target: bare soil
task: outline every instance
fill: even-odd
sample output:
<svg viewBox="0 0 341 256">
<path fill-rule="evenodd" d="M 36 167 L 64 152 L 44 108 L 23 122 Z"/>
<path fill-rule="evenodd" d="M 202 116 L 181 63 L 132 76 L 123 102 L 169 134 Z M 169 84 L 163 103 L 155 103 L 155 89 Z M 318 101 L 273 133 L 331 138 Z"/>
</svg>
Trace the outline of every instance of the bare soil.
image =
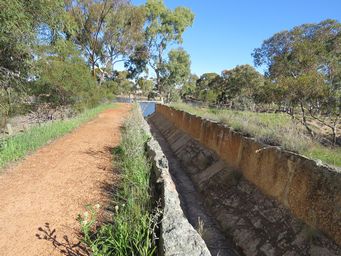
<svg viewBox="0 0 341 256">
<path fill-rule="evenodd" d="M 78 214 L 83 213 L 87 204 L 95 204 L 106 205 L 108 201 L 108 190 L 118 181 L 118 176 L 112 169 L 112 156 L 110 152 L 112 148 L 118 145 L 120 138 L 120 127 L 131 107 L 127 104 L 119 104 L 118 108 L 105 111 L 95 119 L 83 125 L 71 133 L 40 149 L 15 166 L 11 167 L 0 176 L 0 255 L 9 256 L 14 255 L 27 256 L 84 255 L 90 255 L 79 241 L 79 225 L 77 219 Z"/>
</svg>

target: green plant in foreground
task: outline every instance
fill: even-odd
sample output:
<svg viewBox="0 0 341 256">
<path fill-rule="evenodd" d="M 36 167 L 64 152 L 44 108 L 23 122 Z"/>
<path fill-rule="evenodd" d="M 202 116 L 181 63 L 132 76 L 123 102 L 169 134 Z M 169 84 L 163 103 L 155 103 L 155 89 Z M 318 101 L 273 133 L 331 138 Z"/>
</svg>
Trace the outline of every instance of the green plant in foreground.
<svg viewBox="0 0 341 256">
<path fill-rule="evenodd" d="M 97 116 L 97 114 L 107 109 L 115 106 L 112 104 L 105 104 L 94 108 L 86 110 L 74 118 L 66 120 L 60 120 L 44 124 L 39 126 L 37 125 L 22 133 L 0 140 L 0 168 L 4 167 L 5 165 L 9 163 L 20 159 L 29 153 L 48 143 L 53 140 L 69 132 L 78 127 L 82 124 L 92 119 Z"/>
<path fill-rule="evenodd" d="M 149 185 L 151 166 L 145 155 L 144 145 L 148 138 L 145 133 L 141 128 L 141 118 L 138 114 L 134 112 L 125 123 L 122 134 L 122 138 L 121 145 L 113 150 L 115 161 L 121 171 L 121 176 L 120 183 L 112 201 L 114 208 L 112 216 L 112 223 L 105 223 L 96 228 L 96 213 L 92 208 L 88 208 L 87 219 L 83 218 L 79 218 L 83 237 L 83 241 L 89 248 L 94 256 L 115 255 L 115 256 L 138 255 L 145 256 L 154 255 L 156 248 L 154 242 L 155 234 L 154 230 L 157 222 L 157 215 L 153 214 Z"/>
</svg>

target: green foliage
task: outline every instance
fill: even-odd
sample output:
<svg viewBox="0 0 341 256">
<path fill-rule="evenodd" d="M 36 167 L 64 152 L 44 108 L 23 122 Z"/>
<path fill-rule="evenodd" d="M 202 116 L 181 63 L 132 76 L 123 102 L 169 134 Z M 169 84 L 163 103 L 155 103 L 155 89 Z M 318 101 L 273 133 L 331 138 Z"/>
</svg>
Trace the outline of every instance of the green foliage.
<svg viewBox="0 0 341 256">
<path fill-rule="evenodd" d="M 190 75 L 190 67 L 191 63 L 189 54 L 184 50 L 184 49 L 181 48 L 177 49 L 172 49 L 168 54 L 169 59 L 165 66 L 166 72 L 167 74 L 165 83 L 171 84 L 175 86 L 182 86 L 188 79 Z"/>
<path fill-rule="evenodd" d="M 38 0 L 32 1 L 15 0 L 0 2 L 0 43 L 0 127 L 4 126 L 9 116 L 25 111 L 38 109 L 40 103 L 53 108 L 62 105 L 70 105 L 78 109 L 96 105 L 104 98 L 109 98 L 115 94 L 129 94 L 133 89 L 133 85 L 130 79 L 137 78 L 143 72 L 149 72 L 145 66 L 149 63 L 157 72 L 157 84 L 168 79 L 167 88 L 167 95 L 176 95 L 177 91 L 172 83 L 181 83 L 185 78 L 189 62 L 189 56 L 182 50 L 170 52 L 170 61 L 166 69 L 166 62 L 163 56 L 168 45 L 182 43 L 182 35 L 187 27 L 192 24 L 194 16 L 189 9 L 181 7 L 171 10 L 167 8 L 162 1 L 148 1 L 145 5 L 135 6 L 126 0 L 70 0 L 62 1 Z M 114 69 L 115 64 L 123 60 L 128 71 L 118 74 Z M 151 91 L 151 81 L 140 84 L 145 94 Z M 88 70 L 90 66 L 92 78 Z"/>
<path fill-rule="evenodd" d="M 142 93 L 144 96 L 148 96 L 152 91 L 154 87 L 154 84 L 152 80 L 151 79 L 147 79 L 141 78 L 139 79 L 138 79 L 137 83 L 142 92 Z"/>
<path fill-rule="evenodd" d="M 133 6 L 129 4 L 123 4 L 115 10 L 110 12 L 108 16 L 106 26 L 104 32 L 104 46 L 103 52 L 101 56 L 101 61 L 106 64 L 106 68 L 113 70 L 115 63 L 124 60 L 129 56 L 130 56 L 140 49 L 136 49 L 142 44 L 144 37 L 143 31 L 143 27 L 145 20 L 145 11 L 143 7 L 139 7 Z"/>
<path fill-rule="evenodd" d="M 116 71 L 113 80 L 108 80 L 103 83 L 102 86 L 103 87 L 107 88 L 108 92 L 117 95 L 128 95 L 133 92 L 134 86 L 133 82 L 128 79 L 128 75 L 129 75 L 127 71 Z"/>
<path fill-rule="evenodd" d="M 63 9 L 62 0 L 55 1 L 39 0 L 34 1 L 16 0 L 11 1 L 1 1 L 0 6 L 1 11 L 0 14 L 0 66 L 14 72 L 20 72 L 22 76 L 28 75 L 28 73 L 31 67 L 31 50 L 35 43 L 35 37 L 36 31 L 40 29 L 43 24 L 45 24 L 53 26 L 56 21 L 56 14 L 60 13 Z"/>
<path fill-rule="evenodd" d="M 144 12 L 143 8 L 131 6 L 126 0 L 103 0 L 97 1 L 79 0 L 77 1 L 67 1 L 66 8 L 69 15 L 70 19 L 74 25 L 70 31 L 67 31 L 68 36 L 81 48 L 92 70 L 93 76 L 102 76 L 104 68 L 109 72 L 113 72 L 114 64 L 133 53 L 136 47 L 141 44 L 143 37 Z"/>
<path fill-rule="evenodd" d="M 196 83 L 199 78 L 197 75 L 193 74 L 191 74 L 188 79 L 181 88 L 181 92 L 180 93 L 182 98 L 191 97 L 195 97 Z"/>
<path fill-rule="evenodd" d="M 93 208 L 84 215 L 79 218 L 84 236 L 84 241 L 90 248 L 94 256 L 115 255 L 121 256 L 132 255 L 139 255 L 144 256 L 155 255 L 156 248 L 153 241 L 154 229 L 156 223 L 154 218 L 151 214 L 152 207 L 151 202 L 149 184 L 151 168 L 150 164 L 145 155 L 145 143 L 148 138 L 141 128 L 141 116 L 137 113 L 135 108 L 134 112 L 125 123 L 122 135 L 122 140 L 118 150 L 116 150 L 115 165 L 118 165 L 121 171 L 121 180 L 113 199 L 115 212 L 112 216 L 113 220 L 113 224 L 103 224 L 95 230 L 96 218 Z"/>
<path fill-rule="evenodd" d="M 167 97 L 166 101 L 173 101 L 179 98 L 179 88 L 183 86 L 185 82 L 189 79 L 190 73 L 190 58 L 189 54 L 185 51 L 180 48 L 178 49 L 172 49 L 168 54 L 168 62 L 164 64 L 164 69 L 162 73 L 162 87 L 159 88 Z"/>
<path fill-rule="evenodd" d="M 145 5 L 147 20 L 147 29 L 146 27 L 147 38 L 151 40 L 155 40 L 165 46 L 168 43 L 173 41 L 182 43 L 182 35 L 188 26 L 192 25 L 194 19 L 194 15 L 188 8 L 182 7 L 178 7 L 174 10 L 167 9 L 167 8 L 164 4 L 163 0 L 147 0 Z"/>
<path fill-rule="evenodd" d="M 173 10 L 168 9 L 164 4 L 163 0 L 148 0 L 145 5 L 146 18 L 145 31 L 145 41 L 146 49 L 148 52 L 148 63 L 154 71 L 156 75 L 156 85 L 158 90 L 162 89 L 162 81 L 163 83 L 162 74 L 166 65 L 165 60 L 164 53 L 168 45 L 176 43 L 182 43 L 182 36 L 187 27 L 191 26 L 194 19 L 194 15 L 188 8 L 182 7 L 178 7 Z M 186 58 L 186 54 L 183 52 L 173 52 L 170 57 L 174 60 L 177 58 Z"/>
<path fill-rule="evenodd" d="M 35 126 L 24 132 L 1 140 L 0 143 L 0 167 L 3 167 L 9 163 L 20 159 L 29 153 L 37 149 L 43 145 L 71 131 L 76 128 L 83 123 L 88 121 L 93 118 L 97 116 L 97 114 L 108 108 L 112 108 L 113 106 L 111 103 L 106 105 L 101 105 L 95 108 L 86 110 L 75 118 L 67 120 L 62 121 L 56 121 L 44 124 L 40 126 Z"/>
<path fill-rule="evenodd" d="M 339 43 L 341 39 L 341 24 L 334 20 L 326 20 L 316 24 L 305 24 L 295 27 L 291 30 L 278 33 L 263 42 L 262 46 L 254 50 L 253 57 L 257 66 L 265 65 L 267 69 L 266 75 L 277 88 L 274 92 L 280 94 L 273 98 L 278 105 L 283 105 L 291 115 L 294 116 L 295 108 L 299 106 L 302 122 L 312 136 L 315 136 L 307 121 L 307 115 L 321 123 L 332 131 L 332 142 L 335 146 L 337 135 L 337 127 L 340 120 L 341 106 L 340 96 L 341 94 L 341 76 L 340 64 L 341 59 Z"/>
<path fill-rule="evenodd" d="M 36 97 L 39 103 L 50 103 L 54 107 L 62 105 L 70 105 L 74 106 L 78 109 L 82 109 L 88 107 L 92 107 L 98 104 L 102 97 L 101 87 L 97 86 L 96 81 L 91 75 L 87 66 L 81 58 L 79 53 L 69 41 L 58 41 L 48 55 L 43 57 L 38 61 L 37 66 L 40 70 L 39 77 L 36 81 L 31 83 L 30 89 L 31 87 L 30 93 Z"/>
<path fill-rule="evenodd" d="M 0 52 L 0 66 L 14 72 L 19 71 L 26 71 L 27 73 L 28 65 L 27 61 L 29 58 L 29 47 L 33 40 L 32 30 L 33 28 L 33 17 L 26 13 L 26 8 L 24 1 L 20 1 L 2 1 L 0 5 L 1 10 L 0 15 L 0 48 L 2 49 Z M 27 40 L 27 43 L 24 41 Z"/>
<path fill-rule="evenodd" d="M 220 77 L 218 74 L 214 73 L 205 73 L 197 80 L 196 85 L 196 94 L 198 98 L 199 99 L 206 103 L 215 103 L 218 95 L 218 93 L 216 89 L 216 82 Z"/>
<path fill-rule="evenodd" d="M 250 65 L 241 65 L 234 68 L 230 70 L 224 70 L 222 73 L 222 86 L 220 89 L 219 102 L 224 104 L 230 103 L 231 105 L 240 104 L 244 101 L 245 104 L 245 98 L 249 99 L 249 100 L 253 97 L 256 90 L 258 88 L 264 84 L 264 79 L 262 75 L 258 72 Z M 246 105 L 237 107 L 243 109 L 248 109 L 251 107 Z"/>
<path fill-rule="evenodd" d="M 14 0 L 12 1 L 1 1 L 0 4 L 0 81 L 0 126 L 4 125 L 8 117 L 23 112 L 26 107 L 24 102 L 28 101 L 26 93 L 27 79 L 34 77 L 34 61 L 32 57 L 37 43 L 37 34 L 39 33 L 42 38 L 45 26 L 55 27 L 60 13 L 63 12 L 63 1 L 59 0 L 58 1 L 38 0 L 34 1 Z"/>
</svg>

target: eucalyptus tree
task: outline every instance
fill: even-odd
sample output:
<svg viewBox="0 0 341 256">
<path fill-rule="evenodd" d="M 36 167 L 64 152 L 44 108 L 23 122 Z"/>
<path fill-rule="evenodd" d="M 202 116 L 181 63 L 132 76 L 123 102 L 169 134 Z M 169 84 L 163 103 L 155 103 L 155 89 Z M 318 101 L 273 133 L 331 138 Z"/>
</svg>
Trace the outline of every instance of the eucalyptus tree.
<svg viewBox="0 0 341 256">
<path fill-rule="evenodd" d="M 196 83 L 199 78 L 196 74 L 190 74 L 187 81 L 186 80 L 184 84 L 181 88 L 181 97 L 186 99 L 187 98 L 189 97 L 194 98 L 195 96 L 196 87 Z"/>
<path fill-rule="evenodd" d="M 32 66 L 32 61 L 34 52 L 32 50 L 37 42 L 37 36 L 43 26 L 56 27 L 61 18 L 61 13 L 63 13 L 63 0 L 50 1 L 46 0 L 27 1 L 23 0 L 14 0 L 12 1 L 1 1 L 0 6 L 0 67 L 12 72 L 19 73 L 22 77 L 28 74 L 29 70 Z"/>
<path fill-rule="evenodd" d="M 326 20 L 316 24 L 304 24 L 287 31 L 280 32 L 268 39 L 264 41 L 261 47 L 254 50 L 253 55 L 256 66 L 266 66 L 266 75 L 275 86 L 280 88 L 279 92 L 284 93 L 285 97 L 278 97 L 287 108 L 291 108 L 289 112 L 293 114 L 296 106 L 300 109 L 301 121 L 312 135 L 314 134 L 307 121 L 307 115 L 325 125 L 331 129 L 333 136 L 333 143 L 336 143 L 337 131 L 337 127 L 340 121 L 341 101 L 340 97 L 341 93 L 341 89 L 340 62 L 341 64 L 340 49 L 341 24 L 334 20 Z"/>
<path fill-rule="evenodd" d="M 143 95 L 146 96 L 150 96 L 148 95 L 152 92 L 154 85 L 153 81 L 151 79 L 143 78 L 142 77 L 137 80 L 137 85 L 138 85 L 140 90 L 141 90 Z"/>
<path fill-rule="evenodd" d="M 189 54 L 182 48 L 177 49 L 173 49 L 169 51 L 168 56 L 168 60 L 165 62 L 163 72 L 161 73 L 162 79 L 161 77 L 162 85 L 162 91 L 166 96 L 166 100 L 169 101 L 179 96 L 178 90 L 184 85 L 189 78 L 191 71 L 190 67 L 191 63 Z"/>
<path fill-rule="evenodd" d="M 125 0 L 100 0 L 96 1 L 88 0 L 67 0 L 66 4 L 66 8 L 74 24 L 74 30 L 68 33 L 77 45 L 79 45 L 82 49 L 94 76 L 96 76 L 96 68 L 101 68 L 101 61 L 103 60 L 105 53 L 105 48 L 108 44 L 112 43 L 115 31 L 113 24 L 114 16 L 124 7 L 129 3 Z M 113 57 L 112 53 L 109 57 Z"/>
<path fill-rule="evenodd" d="M 37 40 L 43 27 L 56 27 L 61 20 L 61 15 L 64 11 L 63 6 L 63 0 L 50 1 L 46 0 L 27 1 L 23 0 L 14 0 L 12 1 L 0 1 L 0 93 L 0 123 L 4 124 L 8 116 L 16 111 L 23 101 L 26 95 L 26 87 L 28 80 L 32 75 L 34 66 L 35 47 L 37 43 Z"/>
<path fill-rule="evenodd" d="M 205 102 L 216 102 L 218 94 L 216 86 L 218 85 L 217 81 L 220 77 L 219 74 L 211 72 L 212 73 L 204 73 L 204 74 L 200 76 L 196 83 L 196 97 Z"/>
<path fill-rule="evenodd" d="M 157 90 L 162 91 L 163 83 L 166 80 L 162 78 L 162 74 L 165 70 L 166 64 L 166 52 L 169 45 L 176 44 L 181 44 L 183 40 L 182 36 L 186 29 L 191 26 L 194 20 L 194 15 L 191 10 L 185 7 L 178 7 L 173 10 L 167 8 L 164 4 L 163 0 L 147 0 L 145 7 L 146 18 L 145 29 L 145 49 L 148 53 L 147 61 L 149 65 L 155 73 Z"/>
<path fill-rule="evenodd" d="M 103 66 L 110 70 L 114 71 L 114 65 L 119 62 L 123 62 L 128 60 L 128 57 L 135 53 L 142 44 L 144 37 L 144 32 L 143 27 L 145 20 L 145 15 L 143 7 L 135 6 L 129 4 L 125 4 L 118 9 L 111 12 L 108 17 L 105 31 L 104 32 L 104 42 L 103 51 L 101 59 Z"/>
<path fill-rule="evenodd" d="M 247 64 L 243 65 L 239 65 L 234 68 L 230 70 L 226 70 L 222 71 L 221 80 L 217 86 L 220 87 L 218 91 L 219 93 L 218 97 L 220 102 L 226 104 L 228 100 L 231 107 L 236 102 L 243 104 L 242 108 L 246 107 L 255 109 L 254 108 L 253 96 L 256 89 L 264 83 L 264 79 L 262 75 L 253 67 Z"/>
</svg>

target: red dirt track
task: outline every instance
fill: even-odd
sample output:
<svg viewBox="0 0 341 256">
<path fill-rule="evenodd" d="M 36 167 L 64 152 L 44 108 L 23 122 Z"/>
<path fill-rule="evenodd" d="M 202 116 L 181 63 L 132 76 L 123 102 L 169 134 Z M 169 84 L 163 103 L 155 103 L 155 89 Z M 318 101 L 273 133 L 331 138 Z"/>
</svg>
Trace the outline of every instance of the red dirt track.
<svg viewBox="0 0 341 256">
<path fill-rule="evenodd" d="M 118 145 L 120 138 L 120 128 L 130 109 L 129 104 L 119 104 L 117 108 L 104 111 L 95 119 L 83 125 L 71 133 L 38 150 L 17 165 L 6 170 L 0 176 L 0 256 L 44 256 L 67 255 L 89 255 L 79 243 L 78 235 L 79 225 L 76 219 L 79 213 L 85 212 L 85 205 L 92 204 L 104 205 L 108 197 L 105 190 L 117 180 L 112 169 L 112 161 L 110 149 Z"/>
</svg>

